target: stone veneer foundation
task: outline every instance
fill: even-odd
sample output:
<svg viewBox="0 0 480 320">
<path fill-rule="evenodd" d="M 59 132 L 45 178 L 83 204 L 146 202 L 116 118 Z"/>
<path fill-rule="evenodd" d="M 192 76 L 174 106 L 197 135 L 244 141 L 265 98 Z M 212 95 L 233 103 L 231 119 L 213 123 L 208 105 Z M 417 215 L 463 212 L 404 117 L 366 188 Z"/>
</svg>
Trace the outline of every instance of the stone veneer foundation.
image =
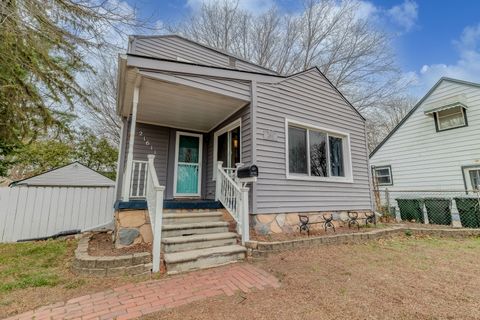
<svg viewBox="0 0 480 320">
<path fill-rule="evenodd" d="M 132 245 L 152 242 L 152 231 L 149 217 L 148 210 L 119 210 L 115 212 L 115 231 L 114 235 L 115 247 L 120 248 L 127 247 Z"/>
<path fill-rule="evenodd" d="M 299 232 L 299 215 L 305 215 L 309 216 L 310 222 L 324 222 L 323 214 L 330 216 L 331 213 L 334 218 L 333 222 L 336 227 L 345 223 L 349 219 L 347 211 L 339 211 L 337 212 L 300 212 L 290 213 L 268 214 L 259 214 L 251 215 L 250 218 L 251 224 L 257 234 L 262 235 L 284 233 L 290 233 Z M 356 211 L 358 214 L 360 224 L 365 221 L 360 219 L 365 217 L 366 212 L 370 213 L 372 211 Z M 310 230 L 323 229 L 323 223 L 318 223 L 310 225 Z"/>
</svg>

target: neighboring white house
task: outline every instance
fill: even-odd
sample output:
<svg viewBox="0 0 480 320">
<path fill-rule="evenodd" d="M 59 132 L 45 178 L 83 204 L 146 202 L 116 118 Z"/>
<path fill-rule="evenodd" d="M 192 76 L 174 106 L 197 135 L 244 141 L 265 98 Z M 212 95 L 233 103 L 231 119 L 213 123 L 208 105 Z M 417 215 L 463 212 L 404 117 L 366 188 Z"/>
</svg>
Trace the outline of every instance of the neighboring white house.
<svg viewBox="0 0 480 320">
<path fill-rule="evenodd" d="M 64 232 L 76 230 L 83 231 L 112 225 L 113 219 L 113 205 L 115 197 L 115 182 L 95 171 L 77 162 L 22 180 L 11 183 L 9 187 L 0 187 L 0 242 L 10 242 L 27 239 L 49 237 Z"/>
<path fill-rule="evenodd" d="M 415 106 L 399 124 L 370 155 L 370 165 L 381 189 L 387 187 L 391 191 L 406 190 L 414 191 L 435 190 L 455 191 L 478 189 L 480 185 L 480 84 L 449 78 L 441 78 L 433 87 Z"/>
</svg>

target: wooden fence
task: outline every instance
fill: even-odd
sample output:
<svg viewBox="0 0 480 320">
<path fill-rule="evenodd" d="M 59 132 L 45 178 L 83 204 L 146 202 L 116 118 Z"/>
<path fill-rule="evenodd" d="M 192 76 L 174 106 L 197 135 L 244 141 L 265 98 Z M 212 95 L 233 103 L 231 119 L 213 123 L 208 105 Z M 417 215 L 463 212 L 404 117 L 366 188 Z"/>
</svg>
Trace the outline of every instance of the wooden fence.
<svg viewBox="0 0 480 320">
<path fill-rule="evenodd" d="M 113 207 L 115 199 L 114 187 L 37 187 L 29 186 L 27 187 L 0 188 L 0 242 L 13 242 L 20 240 L 50 236 L 63 231 L 74 230 L 87 230 L 111 223 L 113 219 Z"/>
</svg>

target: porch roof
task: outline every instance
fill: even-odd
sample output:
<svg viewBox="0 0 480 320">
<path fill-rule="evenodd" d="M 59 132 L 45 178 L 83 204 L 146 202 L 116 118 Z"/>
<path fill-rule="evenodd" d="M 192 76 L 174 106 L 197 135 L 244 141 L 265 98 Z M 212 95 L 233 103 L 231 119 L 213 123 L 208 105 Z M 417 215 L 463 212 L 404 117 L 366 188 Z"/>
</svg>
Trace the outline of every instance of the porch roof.
<svg viewBox="0 0 480 320">
<path fill-rule="evenodd" d="M 139 92 L 137 110 L 137 122 L 141 122 L 202 132 L 209 132 L 225 120 L 250 102 L 250 82 L 239 80 L 215 78 L 195 75 L 181 74 L 128 67 L 124 64 L 119 80 L 119 89 L 121 93 L 118 97 L 119 101 L 118 110 L 120 115 L 127 117 L 131 114 L 134 88 L 138 86 Z"/>
</svg>

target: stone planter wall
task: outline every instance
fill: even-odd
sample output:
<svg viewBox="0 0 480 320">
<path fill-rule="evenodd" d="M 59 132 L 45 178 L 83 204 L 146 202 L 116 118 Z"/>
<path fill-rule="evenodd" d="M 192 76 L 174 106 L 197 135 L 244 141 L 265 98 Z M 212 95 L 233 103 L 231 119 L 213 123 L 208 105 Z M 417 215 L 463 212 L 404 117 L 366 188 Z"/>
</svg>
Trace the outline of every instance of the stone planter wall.
<svg viewBox="0 0 480 320">
<path fill-rule="evenodd" d="M 263 258 L 268 256 L 269 254 L 298 248 L 334 244 L 346 244 L 350 243 L 355 244 L 363 243 L 370 240 L 390 238 L 395 236 L 404 235 L 407 231 L 413 235 L 426 235 L 438 237 L 449 237 L 462 238 L 474 236 L 480 236 L 480 229 L 437 229 L 416 227 L 410 228 L 401 226 L 385 229 L 375 230 L 367 232 L 362 232 L 347 234 L 338 234 L 316 237 L 311 237 L 285 241 L 271 242 L 250 241 L 245 244 L 248 250 L 248 255 L 253 258 Z"/>
<path fill-rule="evenodd" d="M 143 243 L 152 243 L 152 233 L 148 210 L 118 210 L 115 214 L 115 231 L 114 238 L 116 247 L 120 248 Z"/>
<path fill-rule="evenodd" d="M 348 215 L 347 211 L 340 211 L 338 212 L 302 212 L 290 213 L 268 214 L 260 214 L 252 215 L 250 220 L 253 228 L 257 234 L 262 235 L 281 233 L 292 233 L 299 232 L 299 220 L 298 215 L 308 215 L 310 219 L 310 222 L 324 222 L 323 214 L 330 216 L 331 213 L 334 218 L 333 222 L 336 227 L 348 220 Z M 310 230 L 322 229 L 324 224 L 318 223 L 310 225 Z M 358 215 L 359 218 L 365 217 L 365 212 L 360 212 L 359 210 Z M 358 220 L 361 223 L 365 220 Z"/>
<path fill-rule="evenodd" d="M 152 267 L 151 258 L 151 254 L 147 252 L 141 253 L 136 253 L 119 256 L 90 256 L 88 253 L 88 245 L 90 240 L 90 236 L 85 236 L 79 240 L 78 246 L 75 252 L 75 258 L 73 264 L 73 270 L 78 274 L 90 276 L 111 276 L 134 275 L 149 273 Z"/>
</svg>

